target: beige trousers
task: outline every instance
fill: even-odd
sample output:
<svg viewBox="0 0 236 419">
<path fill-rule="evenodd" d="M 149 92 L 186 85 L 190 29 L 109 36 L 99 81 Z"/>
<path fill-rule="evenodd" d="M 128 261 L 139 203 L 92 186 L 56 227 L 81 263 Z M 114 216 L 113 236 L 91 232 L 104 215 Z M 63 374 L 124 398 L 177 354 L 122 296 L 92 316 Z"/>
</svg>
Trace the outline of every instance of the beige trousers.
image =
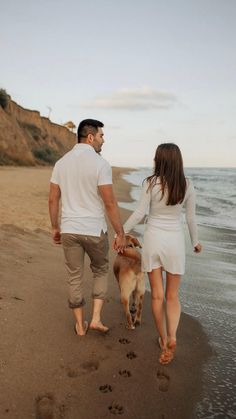
<svg viewBox="0 0 236 419">
<path fill-rule="evenodd" d="M 66 267 L 68 272 L 69 298 L 68 301 L 70 309 L 81 307 L 85 304 L 84 293 L 83 291 L 84 287 L 84 261 L 85 253 L 87 253 L 91 262 L 90 266 L 93 273 L 93 288 L 92 297 L 96 299 L 105 299 L 107 291 L 108 279 L 108 249 L 109 251 L 108 237 L 107 233 L 102 232 L 100 237 L 87 235 L 64 233 L 61 235 Z"/>
</svg>

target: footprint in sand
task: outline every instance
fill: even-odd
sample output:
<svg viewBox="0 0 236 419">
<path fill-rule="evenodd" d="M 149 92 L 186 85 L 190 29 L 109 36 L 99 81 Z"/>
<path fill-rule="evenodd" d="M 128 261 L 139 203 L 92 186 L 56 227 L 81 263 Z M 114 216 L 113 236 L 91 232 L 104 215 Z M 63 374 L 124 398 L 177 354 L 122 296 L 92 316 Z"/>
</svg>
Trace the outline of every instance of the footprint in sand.
<svg viewBox="0 0 236 419">
<path fill-rule="evenodd" d="M 120 415 L 124 413 L 124 409 L 123 406 L 122 406 L 118 404 L 113 402 L 112 405 L 111 404 L 108 408 L 111 413 L 115 415 Z"/>
<path fill-rule="evenodd" d="M 129 352 L 128 352 L 126 356 L 128 357 L 126 358 L 133 359 L 137 358 L 137 356 L 135 352 L 131 351 Z"/>
<path fill-rule="evenodd" d="M 159 384 L 159 390 L 163 392 L 167 392 L 169 388 L 169 384 L 170 378 L 167 374 L 160 370 L 158 370 L 157 373 L 157 377 Z"/>
<path fill-rule="evenodd" d="M 35 418 L 38 419 L 54 419 L 56 418 L 61 419 L 65 418 L 66 410 L 66 405 L 63 403 L 59 405 L 56 404 L 55 399 L 52 393 L 46 393 L 39 395 L 35 400 Z"/>
<path fill-rule="evenodd" d="M 131 343 L 128 339 L 124 338 L 120 338 L 119 341 L 119 343 L 123 344 L 127 344 Z"/>
<path fill-rule="evenodd" d="M 81 364 L 82 368 L 89 372 L 92 372 L 98 370 L 99 366 L 99 362 L 95 360 L 94 361 L 90 361 L 84 362 L 85 363 Z"/>
<path fill-rule="evenodd" d="M 90 360 L 92 361 L 87 361 L 81 364 L 81 366 L 84 371 L 82 374 L 86 372 L 89 373 L 98 370 L 100 363 L 99 365 L 99 361 L 95 360 Z M 79 376 L 81 374 L 81 370 L 77 369 L 72 366 L 67 366 L 66 369 L 67 376 L 71 378 L 75 378 Z"/>
<path fill-rule="evenodd" d="M 68 367 L 67 370 L 67 376 L 71 378 L 75 378 L 78 377 L 79 373 L 78 375 L 78 371 L 70 367 Z"/>
<path fill-rule="evenodd" d="M 126 370 L 120 370 L 119 372 L 119 376 L 120 375 L 124 377 L 131 377 L 131 375 L 132 375 L 130 371 Z"/>
<path fill-rule="evenodd" d="M 35 401 L 36 405 L 36 419 L 53 419 L 54 417 L 54 413 L 55 403 L 54 396 L 50 393 L 45 393 L 47 394 L 40 395 L 37 397 Z"/>
<path fill-rule="evenodd" d="M 114 348 L 110 345 L 105 345 L 105 348 L 109 350 L 112 350 Z"/>
<path fill-rule="evenodd" d="M 99 389 L 102 393 L 105 393 L 112 392 L 112 388 L 111 385 L 105 384 L 107 385 L 100 386 Z"/>
</svg>

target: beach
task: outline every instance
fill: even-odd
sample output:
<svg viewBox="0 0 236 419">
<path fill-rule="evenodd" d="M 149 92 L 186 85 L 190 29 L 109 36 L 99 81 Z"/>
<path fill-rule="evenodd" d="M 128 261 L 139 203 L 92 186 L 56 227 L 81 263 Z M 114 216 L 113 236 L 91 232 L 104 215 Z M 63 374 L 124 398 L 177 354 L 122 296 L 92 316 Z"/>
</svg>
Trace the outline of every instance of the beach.
<svg viewBox="0 0 236 419">
<path fill-rule="evenodd" d="M 169 366 L 161 366 L 158 362 L 159 351 L 156 332 L 152 316 L 149 292 L 145 294 L 142 326 L 132 331 L 125 329 L 125 317 L 120 301 L 118 287 L 112 272 L 112 263 L 115 256 L 112 246 L 113 231 L 109 226 L 110 256 L 109 290 L 103 313 L 103 321 L 111 328 L 106 336 L 91 331 L 83 338 L 76 336 L 73 330 L 74 320 L 67 306 L 67 278 L 61 246 L 52 244 L 47 203 L 51 168 L 0 167 L 0 186 L 1 198 L 0 215 L 1 219 L 0 234 L 1 265 L 0 274 L 0 325 L 1 329 L 0 352 L 0 417 L 5 419 L 52 418 L 78 419 L 111 418 L 116 415 L 129 419 L 186 419 L 197 418 L 195 409 L 203 395 L 203 369 L 213 354 L 208 338 L 199 321 L 182 312 L 178 335 L 178 345 L 174 361 Z M 114 188 L 118 201 L 126 202 L 133 201 L 130 195 L 131 185 L 121 177 L 130 169 L 113 168 Z M 86 282 L 85 293 L 86 299 L 85 316 L 89 321 L 91 313 L 91 291 L 92 277 L 87 258 L 85 269 Z M 127 219 L 130 211 L 121 208 L 122 221 Z M 196 271 L 192 272 L 190 262 L 187 268 L 188 275 L 195 275 Z"/>
</svg>

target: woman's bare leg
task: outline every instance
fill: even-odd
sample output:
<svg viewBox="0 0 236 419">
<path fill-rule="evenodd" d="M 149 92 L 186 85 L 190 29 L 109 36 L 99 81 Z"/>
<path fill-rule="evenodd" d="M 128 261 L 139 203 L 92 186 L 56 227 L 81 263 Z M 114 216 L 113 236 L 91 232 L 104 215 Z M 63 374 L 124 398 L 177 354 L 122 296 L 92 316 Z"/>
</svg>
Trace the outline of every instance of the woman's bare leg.
<svg viewBox="0 0 236 419">
<path fill-rule="evenodd" d="M 148 273 L 151 290 L 152 306 L 152 310 L 157 329 L 161 338 L 163 347 L 166 347 L 167 342 L 166 325 L 165 307 L 164 302 L 164 293 L 162 273 L 162 268 L 157 268 L 159 269 L 155 269 Z"/>
<path fill-rule="evenodd" d="M 170 346 L 176 342 L 176 334 L 180 318 L 181 311 L 181 307 L 179 299 L 179 288 L 181 279 L 181 275 L 173 274 L 166 272 L 166 300 L 167 322 L 167 328 L 168 342 Z"/>
</svg>

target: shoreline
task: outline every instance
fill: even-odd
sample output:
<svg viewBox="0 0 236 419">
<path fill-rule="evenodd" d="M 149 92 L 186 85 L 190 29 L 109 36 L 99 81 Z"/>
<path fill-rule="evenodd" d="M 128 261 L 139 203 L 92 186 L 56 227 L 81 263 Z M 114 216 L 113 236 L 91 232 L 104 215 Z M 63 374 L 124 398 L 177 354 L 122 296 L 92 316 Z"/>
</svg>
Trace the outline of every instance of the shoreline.
<svg viewBox="0 0 236 419">
<path fill-rule="evenodd" d="M 110 268 L 108 297 L 104 306 L 103 319 L 112 328 L 106 337 L 90 331 L 85 338 L 79 339 L 73 332 L 73 318 L 67 306 L 66 275 L 61 247 L 53 244 L 48 230 L 47 195 L 51 169 L 34 168 L 34 178 L 27 177 L 24 167 L 12 170 L 3 170 L 0 185 L 6 187 L 3 192 L 5 213 L 1 207 L 5 222 L 0 226 L 0 247 L 2 259 L 0 305 L 0 323 L 2 334 L 0 345 L 1 360 L 0 369 L 0 376 L 3 387 L 0 397 L 0 416 L 4 418 L 34 417 L 37 411 L 37 419 L 47 419 L 42 406 L 52 410 L 54 418 L 76 419 L 80 417 L 84 419 L 93 419 L 96 411 L 96 418 L 113 418 L 112 409 L 117 413 L 120 407 L 123 419 L 186 418 L 194 417 L 194 409 L 202 395 L 202 371 L 207 361 L 212 355 L 207 336 L 198 320 L 182 312 L 178 336 L 178 346 L 175 360 L 168 366 L 160 366 L 158 362 L 159 349 L 157 343 L 157 336 L 151 312 L 151 302 L 149 292 L 145 295 L 142 326 L 131 332 L 124 327 L 125 318 L 117 284 L 113 278 L 112 264 L 115 254 L 110 250 Z M 130 195 L 131 185 L 120 176 L 131 169 L 113 168 L 114 188 L 118 200 L 132 200 Z M 86 318 L 90 319 L 91 307 L 91 277 L 88 258 L 86 258 L 85 271 L 87 278 L 85 294 L 87 304 L 85 308 Z M 120 209 L 123 222 L 131 211 Z M 114 234 L 109 227 L 110 244 Z"/>
</svg>

